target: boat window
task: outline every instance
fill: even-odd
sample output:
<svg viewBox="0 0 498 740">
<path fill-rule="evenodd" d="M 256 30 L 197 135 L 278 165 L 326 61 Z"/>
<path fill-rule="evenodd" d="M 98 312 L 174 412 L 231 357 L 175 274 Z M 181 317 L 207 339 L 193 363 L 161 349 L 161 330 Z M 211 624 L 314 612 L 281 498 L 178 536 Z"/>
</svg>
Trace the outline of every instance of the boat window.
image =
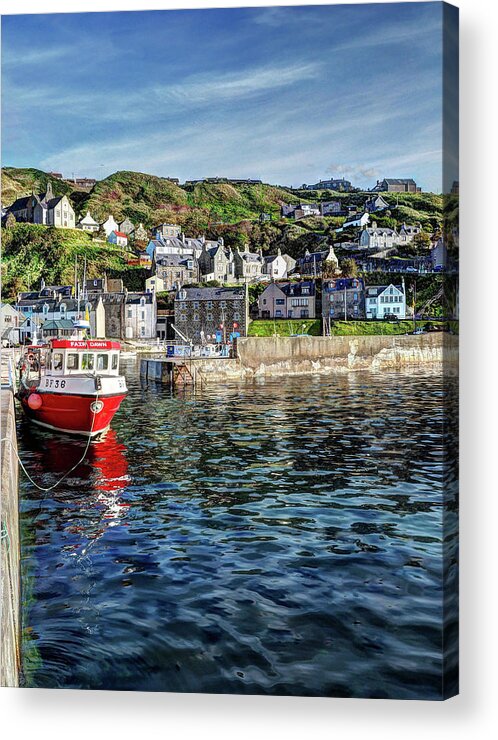
<svg viewBox="0 0 498 740">
<path fill-rule="evenodd" d="M 93 370 L 94 368 L 94 356 L 93 354 L 83 353 L 82 358 L 82 370 Z"/>
<path fill-rule="evenodd" d="M 99 371 L 103 370 L 107 370 L 108 368 L 109 357 L 108 354 L 97 354 L 97 370 Z"/>
<path fill-rule="evenodd" d="M 77 370 L 79 365 L 79 355 L 76 353 L 69 353 L 67 356 L 67 369 L 70 370 Z"/>
<path fill-rule="evenodd" d="M 118 364 L 119 360 L 118 354 L 114 354 L 116 353 L 112 354 L 112 369 L 114 370 L 118 368 Z"/>
<path fill-rule="evenodd" d="M 55 370 L 61 370 L 63 366 L 63 357 L 62 353 L 55 353 L 53 354 L 52 363 L 52 369 Z"/>
</svg>

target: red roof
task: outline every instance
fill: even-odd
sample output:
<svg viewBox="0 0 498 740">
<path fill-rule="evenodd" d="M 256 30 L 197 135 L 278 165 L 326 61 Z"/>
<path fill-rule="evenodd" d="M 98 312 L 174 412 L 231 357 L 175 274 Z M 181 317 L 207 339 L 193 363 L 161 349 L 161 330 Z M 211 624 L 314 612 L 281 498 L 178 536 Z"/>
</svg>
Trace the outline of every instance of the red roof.
<svg viewBox="0 0 498 740">
<path fill-rule="evenodd" d="M 123 237 L 127 239 L 127 234 L 118 231 L 114 231 L 114 234 L 115 232 L 116 236 Z"/>
<path fill-rule="evenodd" d="M 50 341 L 52 348 L 65 349 L 90 350 L 120 350 L 122 345 L 118 342 L 107 340 L 82 340 L 54 339 Z"/>
</svg>

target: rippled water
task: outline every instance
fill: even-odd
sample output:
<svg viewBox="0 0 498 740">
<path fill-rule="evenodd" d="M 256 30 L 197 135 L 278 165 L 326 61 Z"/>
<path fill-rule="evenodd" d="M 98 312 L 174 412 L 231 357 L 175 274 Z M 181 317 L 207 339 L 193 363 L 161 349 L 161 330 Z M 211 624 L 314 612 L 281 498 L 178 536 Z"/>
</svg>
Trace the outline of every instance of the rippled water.
<svg viewBox="0 0 498 740">
<path fill-rule="evenodd" d="M 104 440 L 92 445 L 89 461 L 52 493 L 44 495 L 22 482 L 23 664 L 26 685 L 44 687 L 416 698 L 441 698 L 442 673 L 442 520 L 455 521 L 454 504 L 443 507 L 443 480 L 448 476 L 443 449 L 443 399 L 454 393 L 454 384 L 435 375 L 354 374 L 332 377 L 303 377 L 174 395 L 159 385 L 142 388 L 133 361 L 126 364 L 130 393 Z M 20 421 L 21 455 L 31 471 L 48 485 L 78 459 L 85 443 L 33 430 Z M 454 564 L 447 562 L 449 578 L 454 578 Z"/>
</svg>

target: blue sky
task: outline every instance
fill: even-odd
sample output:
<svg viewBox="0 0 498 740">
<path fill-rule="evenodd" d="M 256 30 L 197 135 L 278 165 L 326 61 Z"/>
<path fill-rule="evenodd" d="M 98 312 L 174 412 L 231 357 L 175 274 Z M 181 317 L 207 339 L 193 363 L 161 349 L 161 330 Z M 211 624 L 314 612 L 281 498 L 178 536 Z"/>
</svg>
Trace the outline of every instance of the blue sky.
<svg viewBox="0 0 498 740">
<path fill-rule="evenodd" d="M 441 191 L 442 3 L 404 3 L 328 6 L 4 16 L 2 20 L 2 160 L 4 165 L 29 166 L 100 178 L 122 168 L 185 179 L 219 175 L 260 178 L 271 183 L 298 185 L 333 176 L 344 176 L 360 187 L 373 186 L 377 178 L 413 176 L 424 190 Z"/>
</svg>

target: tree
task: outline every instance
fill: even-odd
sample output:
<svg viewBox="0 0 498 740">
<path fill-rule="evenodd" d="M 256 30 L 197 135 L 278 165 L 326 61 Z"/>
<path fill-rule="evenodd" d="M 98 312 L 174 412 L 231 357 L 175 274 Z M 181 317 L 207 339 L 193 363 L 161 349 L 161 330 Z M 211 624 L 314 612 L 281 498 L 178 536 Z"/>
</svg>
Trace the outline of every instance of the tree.
<svg viewBox="0 0 498 740">
<path fill-rule="evenodd" d="M 16 220 L 12 212 L 9 212 L 6 218 L 5 223 L 5 227 L 8 228 L 12 228 L 16 225 Z"/>
<path fill-rule="evenodd" d="M 358 276 L 358 268 L 357 264 L 355 260 L 351 258 L 347 258 L 341 261 L 341 267 L 344 278 L 345 277 L 353 278 Z"/>
<path fill-rule="evenodd" d="M 419 233 L 414 235 L 412 242 L 413 247 L 418 251 L 426 250 L 430 249 L 431 245 L 431 238 L 429 234 L 424 231 L 420 231 Z"/>
</svg>

